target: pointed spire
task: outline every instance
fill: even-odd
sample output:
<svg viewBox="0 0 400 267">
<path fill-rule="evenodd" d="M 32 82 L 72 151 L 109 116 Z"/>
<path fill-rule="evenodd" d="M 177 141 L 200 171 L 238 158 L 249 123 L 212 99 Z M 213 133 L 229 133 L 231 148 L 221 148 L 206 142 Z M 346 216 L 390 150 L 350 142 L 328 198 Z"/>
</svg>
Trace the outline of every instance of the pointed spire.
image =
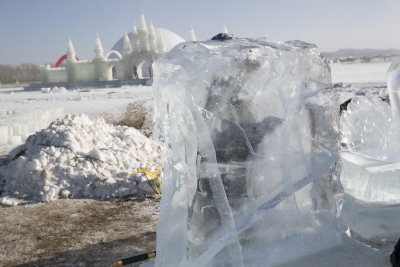
<svg viewBox="0 0 400 267">
<path fill-rule="evenodd" d="M 68 42 L 67 55 L 67 60 L 70 61 L 76 61 L 76 56 L 74 47 L 72 42 L 70 38 Z"/>
<path fill-rule="evenodd" d="M 104 56 L 104 52 L 100 39 L 98 32 L 97 35 L 95 49 L 95 58 L 103 58 Z"/>
<path fill-rule="evenodd" d="M 139 30 L 138 34 L 140 45 L 140 50 L 141 52 L 145 52 L 149 51 L 149 47 L 148 32 L 145 19 L 143 13 L 141 15 Z"/>
<path fill-rule="evenodd" d="M 226 24 L 224 23 L 223 33 L 228 34 L 228 30 Z"/>
<path fill-rule="evenodd" d="M 130 54 L 132 51 L 132 49 L 130 41 L 127 33 L 126 32 L 124 39 L 123 48 L 123 52 L 124 56 L 126 54 Z"/>
<path fill-rule="evenodd" d="M 189 41 L 193 41 L 192 42 L 197 40 L 196 37 L 196 36 L 194 32 L 193 26 L 191 26 L 189 38 Z"/>
<path fill-rule="evenodd" d="M 149 31 L 148 35 L 148 39 L 150 51 L 156 52 L 157 48 L 156 41 L 156 35 L 154 27 L 151 21 L 150 22 Z"/>
<path fill-rule="evenodd" d="M 136 22 L 134 22 L 133 30 L 132 33 L 137 34 L 138 33 L 137 29 Z"/>
<path fill-rule="evenodd" d="M 159 55 L 163 55 L 165 52 L 165 48 L 162 36 L 160 34 L 158 37 L 158 44 L 157 51 Z"/>
<path fill-rule="evenodd" d="M 148 32 L 146 23 L 145 18 L 143 12 L 141 15 L 140 22 L 139 31 Z"/>
<path fill-rule="evenodd" d="M 132 34 L 131 39 L 132 51 L 134 51 L 138 52 L 140 50 L 140 46 L 138 33 L 135 21 L 134 20 Z"/>
</svg>

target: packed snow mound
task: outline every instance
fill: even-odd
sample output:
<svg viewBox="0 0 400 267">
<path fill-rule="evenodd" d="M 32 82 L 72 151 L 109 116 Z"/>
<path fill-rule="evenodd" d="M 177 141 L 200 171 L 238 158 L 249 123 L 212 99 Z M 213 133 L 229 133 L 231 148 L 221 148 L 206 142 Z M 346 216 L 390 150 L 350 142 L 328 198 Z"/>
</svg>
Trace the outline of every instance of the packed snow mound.
<svg viewBox="0 0 400 267">
<path fill-rule="evenodd" d="M 339 165 L 338 106 L 329 91 L 331 84 L 330 70 L 319 55 L 319 51 L 315 46 L 299 41 L 284 43 L 261 39 L 235 39 L 223 41 L 194 42 L 179 44 L 170 52 L 155 62 L 153 70 L 159 74 L 154 80 L 155 112 L 155 134 L 163 142 L 164 182 L 157 236 L 157 266 L 275 266 L 332 248 L 342 243 L 336 217 L 342 202 L 341 184 L 338 177 Z M 324 266 L 344 265 L 342 257 L 338 255 Z"/>
<path fill-rule="evenodd" d="M 0 167 L 0 178 L 3 184 L 3 196 L 10 196 L 35 200 L 48 201 L 60 198 L 86 198 L 105 199 L 116 198 L 143 193 L 147 191 L 152 192 L 148 187 L 147 179 L 144 174 L 140 173 L 133 175 L 129 174 L 151 165 L 160 164 L 160 151 L 157 142 L 146 137 L 135 129 L 123 126 L 115 126 L 108 124 L 101 118 L 93 120 L 85 115 L 67 115 L 62 119 L 56 120 L 46 128 L 29 137 L 24 144 L 12 151 L 10 155 L 10 161 L 7 165 Z"/>
</svg>

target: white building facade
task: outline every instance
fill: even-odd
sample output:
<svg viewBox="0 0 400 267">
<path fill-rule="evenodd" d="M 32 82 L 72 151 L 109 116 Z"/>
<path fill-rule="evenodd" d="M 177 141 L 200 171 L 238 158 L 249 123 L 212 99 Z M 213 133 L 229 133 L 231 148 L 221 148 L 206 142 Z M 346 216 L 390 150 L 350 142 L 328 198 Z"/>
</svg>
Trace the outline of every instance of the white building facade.
<svg viewBox="0 0 400 267">
<path fill-rule="evenodd" d="M 105 55 L 99 36 L 97 36 L 95 47 L 95 57 L 91 60 L 79 60 L 76 56 L 75 50 L 72 41 L 69 39 L 65 63 L 65 66 L 59 67 L 41 66 L 42 83 L 62 83 L 85 82 L 110 81 L 116 79 L 123 80 L 140 79 L 144 79 L 152 77 L 152 64 L 156 59 L 165 54 L 166 50 L 162 34 L 157 34 L 152 24 L 148 28 L 143 13 L 141 16 L 139 30 L 134 27 L 130 39 L 127 33 L 124 35 L 122 53 L 116 50 L 111 50 Z M 172 39 L 175 44 L 184 41 L 180 36 L 163 29 L 176 37 Z M 114 55 L 118 58 L 109 59 L 110 55 Z"/>
</svg>

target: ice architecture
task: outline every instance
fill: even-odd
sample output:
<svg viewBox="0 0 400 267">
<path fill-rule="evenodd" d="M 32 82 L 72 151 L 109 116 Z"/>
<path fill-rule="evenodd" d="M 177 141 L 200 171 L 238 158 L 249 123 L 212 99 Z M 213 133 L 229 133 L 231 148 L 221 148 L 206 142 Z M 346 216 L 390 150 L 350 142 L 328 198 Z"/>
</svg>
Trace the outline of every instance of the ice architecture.
<svg viewBox="0 0 400 267">
<path fill-rule="evenodd" d="M 342 142 L 347 146 L 341 154 L 342 158 L 342 165 L 341 180 L 345 193 L 345 202 L 342 213 L 342 219 L 350 228 L 356 234 L 375 243 L 384 243 L 396 242 L 400 235 L 400 187 L 400 153 L 400 144 L 398 136 L 400 135 L 400 103 L 398 94 L 400 89 L 400 64 L 394 62 L 388 71 L 387 82 L 390 100 L 390 105 L 378 98 L 368 97 L 354 97 L 341 119 L 341 126 Z"/>
<path fill-rule="evenodd" d="M 163 193 L 157 236 L 157 251 L 156 266 L 274 266 L 329 249 L 342 243 L 337 218 L 342 202 L 342 190 L 338 175 L 340 170 L 339 157 L 338 110 L 328 90 L 331 84 L 330 70 L 320 57 L 318 47 L 300 41 L 276 42 L 262 38 L 258 39 L 236 39 L 223 42 L 218 41 L 190 42 L 180 44 L 154 64 L 154 69 L 159 74 L 154 81 L 156 134 L 163 143 L 164 163 Z"/>
<path fill-rule="evenodd" d="M 52 121 L 64 115 L 64 111 L 62 108 L 44 109 L 36 108 L 38 109 L 27 109 L 23 112 L 17 112 L 13 110 L 0 109 L 0 146 L 13 146 L 18 145 L 24 142 L 29 135 L 48 126 Z"/>
</svg>

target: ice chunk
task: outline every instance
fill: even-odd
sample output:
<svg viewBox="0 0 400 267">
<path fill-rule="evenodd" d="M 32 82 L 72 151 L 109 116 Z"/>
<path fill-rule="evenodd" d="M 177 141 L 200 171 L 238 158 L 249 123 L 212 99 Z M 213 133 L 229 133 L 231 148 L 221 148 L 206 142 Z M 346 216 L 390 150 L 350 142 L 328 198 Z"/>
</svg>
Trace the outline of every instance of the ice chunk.
<svg viewBox="0 0 400 267">
<path fill-rule="evenodd" d="M 400 205 L 400 183 L 399 179 L 400 171 L 400 163 L 388 163 L 376 160 L 352 153 L 348 152 L 342 152 L 342 164 L 341 179 L 345 193 L 345 200 L 341 218 L 345 224 L 349 226 L 351 230 L 363 238 L 378 243 L 396 241 L 400 233 Z"/>
<path fill-rule="evenodd" d="M 348 152 L 342 152 L 342 165 L 341 180 L 346 193 L 359 200 L 366 202 L 374 202 L 384 204 L 393 204 L 400 203 L 400 179 L 398 178 L 400 174 L 400 163 L 388 163 L 368 158 Z"/>
<path fill-rule="evenodd" d="M 316 47 L 299 41 L 284 43 L 270 41 L 266 39 L 235 39 L 224 42 L 212 41 L 180 44 L 154 64 L 154 70 L 159 74 L 154 81 L 156 133 L 164 145 L 164 180 L 159 223 L 157 231 L 157 266 L 271 266 L 298 259 L 339 245 L 341 241 L 336 215 L 341 203 L 341 186 L 337 176 L 339 168 L 337 121 L 338 109 L 326 89 L 330 87 L 331 79 L 329 67 L 323 62 Z"/>
</svg>

